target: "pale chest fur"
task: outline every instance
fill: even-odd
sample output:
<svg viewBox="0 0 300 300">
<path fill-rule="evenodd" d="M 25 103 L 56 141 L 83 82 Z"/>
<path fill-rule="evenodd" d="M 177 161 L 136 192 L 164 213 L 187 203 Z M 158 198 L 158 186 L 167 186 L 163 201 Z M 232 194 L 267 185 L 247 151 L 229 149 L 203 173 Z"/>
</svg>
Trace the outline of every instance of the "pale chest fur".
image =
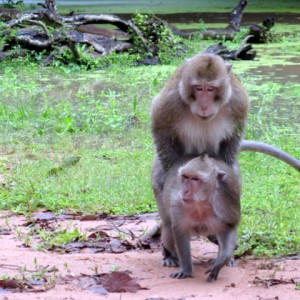
<svg viewBox="0 0 300 300">
<path fill-rule="evenodd" d="M 226 113 L 219 113 L 216 117 L 211 120 L 203 120 L 190 114 L 189 114 L 180 121 L 177 128 L 179 136 L 179 139 L 184 146 L 185 144 L 185 153 L 194 153 L 200 154 L 206 151 L 210 153 L 214 153 L 217 154 L 219 150 L 220 142 L 225 139 L 231 136 L 234 131 L 234 127 L 232 123 L 228 117 Z"/>
<path fill-rule="evenodd" d="M 205 201 L 198 203 L 184 203 L 179 200 L 179 204 L 177 201 L 177 205 L 173 207 L 173 215 L 178 220 L 176 221 L 180 220 L 180 227 L 184 229 L 182 230 L 190 232 L 190 235 L 202 235 L 206 236 L 210 234 L 217 234 L 224 225 L 217 217 L 214 212 L 210 201 Z"/>
</svg>

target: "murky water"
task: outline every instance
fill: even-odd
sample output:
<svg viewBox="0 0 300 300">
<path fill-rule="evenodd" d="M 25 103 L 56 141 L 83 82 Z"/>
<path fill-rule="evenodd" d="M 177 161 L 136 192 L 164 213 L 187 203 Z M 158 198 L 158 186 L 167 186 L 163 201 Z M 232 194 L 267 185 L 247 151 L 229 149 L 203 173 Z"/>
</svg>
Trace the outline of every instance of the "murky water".
<svg viewBox="0 0 300 300">
<path fill-rule="evenodd" d="M 264 75 L 268 77 L 272 77 L 272 81 L 273 80 L 280 83 L 288 83 L 288 82 L 300 84 L 300 64 L 296 64 L 298 65 L 284 65 L 262 66 L 255 69 L 251 69 L 252 73 L 258 75 Z"/>
<path fill-rule="evenodd" d="M 247 71 L 247 75 L 255 79 L 251 83 L 254 88 L 254 91 L 250 92 L 251 104 L 251 109 L 250 114 L 257 115 L 263 111 L 262 115 L 265 120 L 273 124 L 273 126 L 279 126 L 283 128 L 288 126 L 292 128 L 291 131 L 299 137 L 300 133 L 300 63 L 293 65 L 286 65 L 260 66 Z M 294 141 L 300 143 L 297 139 Z"/>
</svg>

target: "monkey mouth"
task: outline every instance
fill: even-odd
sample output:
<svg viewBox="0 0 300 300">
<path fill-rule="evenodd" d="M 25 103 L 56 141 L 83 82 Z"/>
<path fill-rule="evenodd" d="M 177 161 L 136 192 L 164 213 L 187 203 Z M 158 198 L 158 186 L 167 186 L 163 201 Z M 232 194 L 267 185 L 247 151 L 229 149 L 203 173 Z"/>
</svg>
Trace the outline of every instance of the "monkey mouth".
<svg viewBox="0 0 300 300">
<path fill-rule="evenodd" d="M 187 198 L 183 197 L 182 199 L 183 203 L 192 203 L 195 201 L 193 199 L 189 198 Z"/>
<path fill-rule="evenodd" d="M 212 119 L 213 119 L 214 115 L 212 114 L 213 115 L 204 116 L 198 115 L 201 120 L 208 121 Z"/>
</svg>

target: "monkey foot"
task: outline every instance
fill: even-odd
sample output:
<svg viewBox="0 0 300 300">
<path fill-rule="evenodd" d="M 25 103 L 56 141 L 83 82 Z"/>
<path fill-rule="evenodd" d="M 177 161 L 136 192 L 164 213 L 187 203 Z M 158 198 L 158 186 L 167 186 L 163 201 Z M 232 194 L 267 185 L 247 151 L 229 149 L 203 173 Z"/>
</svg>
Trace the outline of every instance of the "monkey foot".
<svg viewBox="0 0 300 300">
<path fill-rule="evenodd" d="M 166 267 L 178 267 L 179 265 L 178 259 L 174 257 L 170 257 L 172 256 L 163 258 L 163 266 Z"/>
<path fill-rule="evenodd" d="M 219 273 L 219 269 L 213 268 L 214 269 L 210 269 L 205 272 L 205 274 L 206 274 L 210 273 L 207 279 L 207 282 L 211 282 L 216 281 Z"/>
<path fill-rule="evenodd" d="M 227 266 L 232 267 L 236 267 L 237 265 L 237 264 L 236 260 L 232 257 L 226 264 Z"/>
<path fill-rule="evenodd" d="M 175 272 L 170 275 L 170 277 L 177 279 L 183 279 L 188 277 L 192 277 L 192 274 L 190 272 L 186 272 L 180 271 L 179 272 Z"/>
</svg>

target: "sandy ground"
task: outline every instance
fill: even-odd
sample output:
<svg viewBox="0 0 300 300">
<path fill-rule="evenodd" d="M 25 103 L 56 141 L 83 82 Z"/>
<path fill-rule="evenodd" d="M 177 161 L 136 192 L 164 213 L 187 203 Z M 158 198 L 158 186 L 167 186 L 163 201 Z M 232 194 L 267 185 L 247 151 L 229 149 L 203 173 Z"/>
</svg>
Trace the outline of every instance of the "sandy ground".
<svg viewBox="0 0 300 300">
<path fill-rule="evenodd" d="M 217 246 L 203 241 L 192 241 L 192 250 L 194 262 L 194 277 L 180 280 L 168 277 L 174 269 L 161 267 L 161 249 L 133 250 L 122 253 L 89 253 L 84 251 L 74 254 L 61 254 L 54 252 L 47 252 L 37 251 L 23 246 L 24 236 L 20 232 L 26 232 L 24 216 L 13 216 L 5 217 L 8 212 L 1 212 L 0 225 L 1 230 L 7 227 L 7 220 L 9 220 L 10 233 L 6 235 L 0 235 L 1 242 L 0 267 L 0 275 L 3 280 L 4 276 L 20 275 L 19 266 L 29 271 L 35 269 L 37 264 L 51 268 L 55 266 L 58 270 L 55 275 L 56 280 L 55 286 L 45 292 L 13 292 L 0 289 L 0 299 L 11 300 L 19 299 L 26 300 L 44 299 L 51 300 L 115 299 L 121 300 L 150 299 L 212 299 L 216 300 L 235 299 L 244 300 L 248 299 L 269 300 L 277 299 L 300 300 L 300 292 L 293 281 L 300 282 L 300 260 L 253 260 L 249 258 L 237 261 L 237 267 L 225 267 L 221 270 L 218 280 L 213 283 L 207 283 L 205 272 L 209 266 L 207 260 L 216 256 Z M 108 273 L 112 271 L 130 271 L 130 275 L 134 278 L 141 287 L 146 288 L 135 293 L 110 293 L 103 295 L 91 291 L 74 281 L 65 279 L 78 276 L 82 274 L 95 274 L 96 268 L 101 273 Z M 69 228 L 76 227 L 83 231 L 97 228 L 101 225 L 105 227 L 109 221 L 104 220 L 90 221 L 83 222 L 71 220 L 61 222 Z M 130 223 L 136 228 L 143 230 L 155 222 L 153 218 L 149 221 Z M 279 283 L 267 287 L 267 282 Z M 256 278 L 261 278 L 261 282 L 254 282 Z M 119 228 L 123 228 L 127 224 L 123 223 Z M 17 237 L 22 236 L 21 240 Z"/>
</svg>

